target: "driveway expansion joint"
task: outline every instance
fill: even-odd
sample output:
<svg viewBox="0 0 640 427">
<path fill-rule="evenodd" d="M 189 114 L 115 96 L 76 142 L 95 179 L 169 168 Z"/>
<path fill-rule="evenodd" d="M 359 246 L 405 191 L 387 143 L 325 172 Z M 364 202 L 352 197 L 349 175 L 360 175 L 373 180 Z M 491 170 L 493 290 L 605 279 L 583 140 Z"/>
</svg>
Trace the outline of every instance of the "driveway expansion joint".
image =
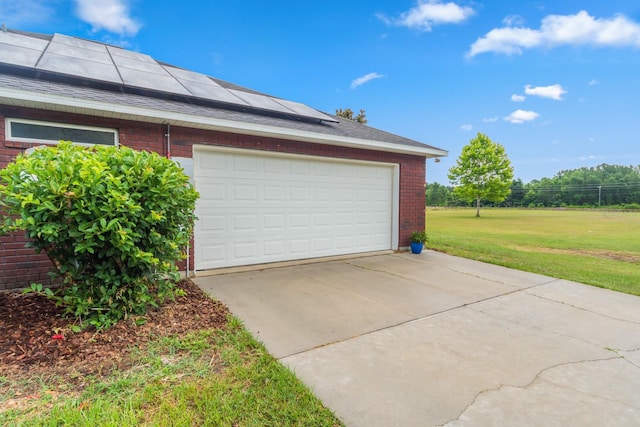
<svg viewBox="0 0 640 427">
<path fill-rule="evenodd" d="M 428 319 L 453 311 L 463 308 L 470 308 L 485 315 L 494 316 L 494 315 L 472 307 L 474 305 L 511 294 L 522 292 L 526 292 L 529 288 L 519 288 L 513 290 L 477 300 L 472 302 L 459 305 L 440 311 L 432 313 L 426 316 L 418 317 L 394 324 L 373 330 L 365 332 L 361 334 L 348 337 L 329 342 L 310 348 L 302 350 L 279 357 L 278 360 L 284 360 L 284 359 L 322 348 L 323 348 L 358 338 L 367 336 L 379 332 L 392 329 L 416 322 L 422 321 Z M 533 285 L 532 287 L 544 286 L 558 280 L 557 278 L 541 284 Z"/>
<path fill-rule="evenodd" d="M 407 279 L 407 276 L 406 276 L 388 271 L 383 269 L 378 269 L 361 265 L 356 264 L 352 262 L 349 261 L 351 260 L 343 260 L 342 263 L 349 265 L 353 267 L 358 268 L 365 270 L 374 272 L 383 273 L 396 277 Z"/>
<path fill-rule="evenodd" d="M 563 337 L 574 339 L 581 342 L 591 345 L 598 346 L 602 345 L 602 343 L 597 342 L 586 339 L 569 334 L 563 333 L 559 331 L 545 328 L 528 323 L 518 321 L 508 317 L 499 315 L 479 309 L 475 307 L 469 307 L 473 310 L 484 315 L 499 319 L 510 322 L 514 324 L 531 328 L 543 332 L 552 334 Z M 616 352 L 617 351 L 608 347 L 604 347 L 607 350 Z M 626 351 L 625 349 L 620 351 Z"/>
<path fill-rule="evenodd" d="M 580 310 L 598 315 L 613 320 L 631 323 L 635 324 L 640 325 L 640 322 L 632 320 L 619 318 L 608 315 L 607 314 L 592 310 L 572 304 L 568 303 L 564 301 L 551 298 L 535 294 L 536 293 L 526 292 L 531 295 L 538 298 L 556 303 L 558 303 Z"/>
</svg>

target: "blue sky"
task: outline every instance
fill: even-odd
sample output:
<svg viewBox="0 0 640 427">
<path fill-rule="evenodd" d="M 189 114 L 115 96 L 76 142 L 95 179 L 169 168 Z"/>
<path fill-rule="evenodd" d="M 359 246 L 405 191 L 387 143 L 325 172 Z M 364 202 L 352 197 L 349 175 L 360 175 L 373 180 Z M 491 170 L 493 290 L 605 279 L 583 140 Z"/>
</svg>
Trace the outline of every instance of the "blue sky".
<svg viewBox="0 0 640 427">
<path fill-rule="evenodd" d="M 504 145 L 518 177 L 525 182 L 551 176 L 562 170 L 601 164 L 640 165 L 640 2 L 635 0 L 489 1 L 446 0 L 290 1 L 238 1 L 100 0 L 0 0 L 0 21 L 13 29 L 77 36 L 115 44 L 150 55 L 159 60 L 216 77 L 266 93 L 304 103 L 323 111 L 334 113 L 337 108 L 365 109 L 370 125 L 450 151 L 440 163 L 428 160 L 427 181 L 448 184 L 447 173 L 465 144 L 479 132 Z"/>
</svg>

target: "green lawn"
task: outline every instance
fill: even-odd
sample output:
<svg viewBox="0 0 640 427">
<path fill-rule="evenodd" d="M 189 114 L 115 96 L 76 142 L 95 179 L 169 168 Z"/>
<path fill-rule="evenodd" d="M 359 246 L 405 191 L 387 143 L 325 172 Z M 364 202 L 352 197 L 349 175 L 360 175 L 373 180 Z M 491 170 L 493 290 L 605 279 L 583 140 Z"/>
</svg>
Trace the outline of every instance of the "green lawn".
<svg viewBox="0 0 640 427">
<path fill-rule="evenodd" d="M 426 215 L 427 247 L 451 254 L 560 278 L 571 280 L 640 296 L 640 212 L 613 212 L 593 210 L 548 210 L 482 209 L 480 218 L 475 218 L 475 209 L 428 209 Z"/>
<path fill-rule="evenodd" d="M 342 426 L 341 422 L 287 369 L 276 361 L 246 330 L 237 319 L 232 318 L 227 328 L 195 331 L 180 337 L 162 338 L 136 351 L 133 364 L 129 369 L 100 378 L 88 377 L 82 379 L 87 385 L 81 393 L 73 392 L 68 384 L 54 378 L 33 378 L 19 382 L 0 376 L 0 403 L 0 425 L 7 426 L 222 426 Z M 2 410 L 16 398 L 29 401 L 16 409 Z"/>
</svg>

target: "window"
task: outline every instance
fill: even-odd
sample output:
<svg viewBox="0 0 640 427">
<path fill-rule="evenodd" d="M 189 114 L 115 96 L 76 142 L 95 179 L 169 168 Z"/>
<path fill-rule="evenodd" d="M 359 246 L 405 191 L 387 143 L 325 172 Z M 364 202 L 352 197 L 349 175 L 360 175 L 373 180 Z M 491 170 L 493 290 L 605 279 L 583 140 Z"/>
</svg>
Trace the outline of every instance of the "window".
<svg viewBox="0 0 640 427">
<path fill-rule="evenodd" d="M 62 140 L 72 141 L 77 144 L 86 145 L 118 145 L 118 130 L 112 129 L 39 121 L 6 118 L 6 139 L 14 141 L 55 144 Z"/>
</svg>

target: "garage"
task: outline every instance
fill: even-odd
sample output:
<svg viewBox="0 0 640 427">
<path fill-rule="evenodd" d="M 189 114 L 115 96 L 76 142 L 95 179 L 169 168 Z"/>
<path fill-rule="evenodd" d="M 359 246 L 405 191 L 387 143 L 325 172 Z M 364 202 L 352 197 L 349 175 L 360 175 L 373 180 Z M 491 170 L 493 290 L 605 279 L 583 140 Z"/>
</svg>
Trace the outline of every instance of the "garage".
<svg viewBox="0 0 640 427">
<path fill-rule="evenodd" d="M 151 56 L 95 41 L 61 34 L 40 34 L 8 29 L 0 32 L 0 122 L 6 125 L 0 136 L 0 170 L 23 152 L 43 144 L 58 143 L 61 132 L 73 139 L 86 134 L 107 136 L 83 143 L 120 145 L 163 155 L 181 164 L 201 194 L 192 245 L 185 249 L 185 260 L 176 266 L 188 276 L 195 271 L 339 255 L 409 248 L 411 232 L 425 228 L 425 198 L 426 160 L 446 156 L 447 151 L 410 138 L 318 110 L 306 104 L 246 88 L 227 81 L 155 60 Z M 35 253 L 22 232 L 0 236 L 0 290 L 22 288 L 31 283 L 50 283 L 54 268 L 46 255 Z"/>
<path fill-rule="evenodd" d="M 201 270 L 394 249 L 398 247 L 398 184 L 399 168 L 398 164 L 361 161 L 243 149 L 237 149 L 196 145 L 194 149 L 194 183 L 201 196 L 196 211 L 198 219 L 195 231 L 195 269 Z"/>
</svg>

